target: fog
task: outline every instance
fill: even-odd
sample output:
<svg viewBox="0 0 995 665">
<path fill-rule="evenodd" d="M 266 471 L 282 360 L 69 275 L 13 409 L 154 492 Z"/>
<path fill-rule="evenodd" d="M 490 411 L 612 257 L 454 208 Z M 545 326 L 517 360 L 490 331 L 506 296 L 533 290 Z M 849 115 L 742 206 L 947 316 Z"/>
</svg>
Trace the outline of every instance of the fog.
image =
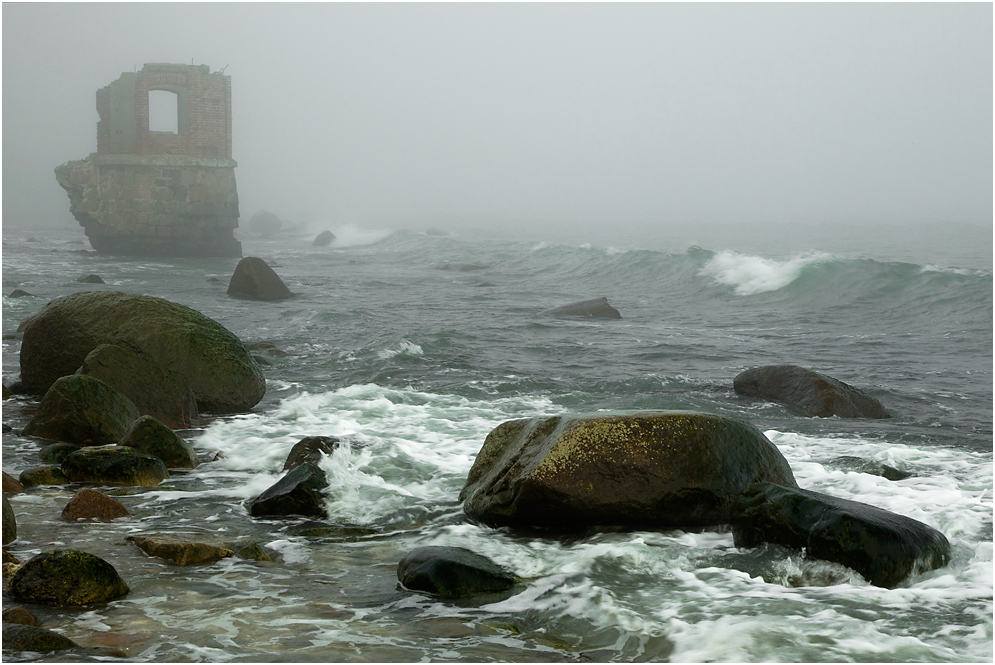
<svg viewBox="0 0 995 665">
<path fill-rule="evenodd" d="M 365 228 L 494 228 L 634 234 L 722 225 L 823 225 L 968 224 L 992 226 L 992 4 L 201 4 L 3 4 L 3 222 L 6 227 L 44 223 L 73 227 L 66 194 L 55 182 L 53 167 L 96 151 L 95 91 L 148 62 L 204 63 L 231 76 L 234 156 L 243 223 L 260 208 L 300 224 L 355 224 Z"/>
</svg>

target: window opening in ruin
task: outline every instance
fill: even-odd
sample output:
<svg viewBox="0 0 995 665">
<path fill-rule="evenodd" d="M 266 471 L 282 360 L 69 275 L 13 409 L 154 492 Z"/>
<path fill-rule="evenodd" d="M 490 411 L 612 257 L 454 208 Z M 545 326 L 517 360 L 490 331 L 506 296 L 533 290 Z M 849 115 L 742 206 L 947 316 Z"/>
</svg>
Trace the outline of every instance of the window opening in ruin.
<svg viewBox="0 0 995 665">
<path fill-rule="evenodd" d="M 149 131 L 179 133 L 179 95 L 175 92 L 167 90 L 149 90 Z"/>
</svg>

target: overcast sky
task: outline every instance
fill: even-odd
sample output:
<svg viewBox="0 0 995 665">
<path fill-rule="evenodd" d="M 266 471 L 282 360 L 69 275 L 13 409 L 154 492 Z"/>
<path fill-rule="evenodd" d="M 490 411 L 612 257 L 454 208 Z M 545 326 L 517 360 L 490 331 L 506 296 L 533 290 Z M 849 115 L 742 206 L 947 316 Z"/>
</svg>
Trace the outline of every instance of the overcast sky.
<svg viewBox="0 0 995 665">
<path fill-rule="evenodd" d="M 3 223 L 50 221 L 71 226 L 67 195 L 55 182 L 53 167 L 96 151 L 95 91 L 147 62 L 203 63 L 232 77 L 234 154 L 243 225 L 256 210 L 267 208 L 286 220 L 379 227 L 472 226 L 501 222 L 615 226 L 626 229 L 705 222 L 848 223 L 955 221 L 992 226 L 992 4 L 205 4 L 199 3 L 3 4 Z"/>
</svg>

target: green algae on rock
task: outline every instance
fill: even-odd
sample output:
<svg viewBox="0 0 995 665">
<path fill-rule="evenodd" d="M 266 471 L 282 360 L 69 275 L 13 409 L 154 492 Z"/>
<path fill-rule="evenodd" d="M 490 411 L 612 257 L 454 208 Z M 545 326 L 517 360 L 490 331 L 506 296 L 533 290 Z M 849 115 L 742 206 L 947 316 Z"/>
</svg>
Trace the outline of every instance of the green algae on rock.
<svg viewBox="0 0 995 665">
<path fill-rule="evenodd" d="M 141 415 L 135 406 L 127 397 L 97 378 L 83 375 L 69 375 L 58 378 L 47 391 L 42 399 L 36 414 L 24 429 L 25 435 L 42 437 L 87 446 L 97 446 L 117 443 L 125 433 L 130 425 Z"/>
<path fill-rule="evenodd" d="M 66 457 L 61 467 L 63 472 L 73 482 L 91 482 L 115 484 L 131 486 L 154 487 L 169 476 L 164 463 L 158 457 L 126 446 L 110 445 L 104 446 L 83 448 Z"/>
<path fill-rule="evenodd" d="M 11 579 L 9 589 L 14 598 L 23 601 L 60 606 L 78 606 L 109 601 L 126 595 L 130 589 L 111 564 L 94 555 L 76 550 L 55 550 L 37 555 L 23 565 Z"/>
<path fill-rule="evenodd" d="M 197 454 L 188 443 L 164 424 L 152 416 L 146 415 L 134 421 L 120 441 L 120 445 L 134 448 L 159 458 L 169 468 L 195 468 L 199 463 Z"/>
</svg>

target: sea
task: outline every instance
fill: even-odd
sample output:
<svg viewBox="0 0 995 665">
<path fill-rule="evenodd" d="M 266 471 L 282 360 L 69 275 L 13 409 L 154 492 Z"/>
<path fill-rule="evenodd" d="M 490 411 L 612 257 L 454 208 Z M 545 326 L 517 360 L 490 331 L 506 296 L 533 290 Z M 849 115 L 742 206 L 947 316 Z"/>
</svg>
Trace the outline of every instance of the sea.
<svg viewBox="0 0 995 665">
<path fill-rule="evenodd" d="M 191 307 L 223 324 L 245 343 L 265 342 L 266 397 L 248 413 L 222 416 L 204 413 L 199 428 L 181 431 L 202 462 L 152 488 L 101 487 L 132 513 L 111 523 L 63 522 L 59 514 L 77 487 L 45 486 L 8 497 L 18 519 L 18 540 L 5 549 L 23 561 L 43 551 L 66 548 L 88 551 L 111 563 L 131 588 L 128 596 L 99 606 L 76 608 L 29 607 L 43 624 L 91 650 L 45 655 L 4 650 L 4 661 L 253 662 L 612 662 L 991 662 L 993 658 L 993 288 L 991 231 L 960 225 L 918 234 L 901 227 L 857 236 L 842 228 L 784 229 L 764 235 L 735 228 L 714 232 L 604 226 L 599 234 L 544 232 L 541 225 L 508 233 L 498 224 L 444 231 L 351 225 L 296 227 L 267 237 L 238 229 L 244 255 L 264 258 L 296 296 L 268 303 L 233 299 L 225 291 L 238 259 L 143 259 L 102 256 L 92 251 L 79 226 L 40 230 L 5 227 L 2 240 L 2 373 L 7 386 L 19 377 L 20 321 L 56 297 L 91 289 L 153 295 Z M 887 589 L 871 586 L 855 571 L 781 547 L 737 548 L 728 528 L 688 530 L 597 527 L 571 532 L 526 531 L 475 524 L 464 515 L 458 496 L 486 434 L 503 421 L 533 416 L 689 409 L 744 420 L 758 427 L 788 460 L 799 486 L 903 514 L 941 531 L 952 543 L 951 563 Z M 877 398 L 893 416 L 882 420 L 801 417 L 781 405 L 735 395 L 732 379 L 748 367 L 795 364 L 837 378 Z M 450 601 L 406 590 L 397 584 L 396 567 L 404 553 L 430 544 L 468 548 L 511 570 L 524 581 L 509 592 Z M 303 436 L 337 436 L 342 444 L 319 463 L 328 476 L 327 518 L 250 518 L 245 505 L 279 479 L 289 449 Z M 125 538 L 131 535 L 163 535 L 207 542 L 256 541 L 275 561 L 233 558 L 182 568 L 145 554 Z M 3 470 L 13 476 L 39 464 L 40 440 L 19 436 L 39 398 L 18 396 L 3 402 Z M 601 296 L 620 312 L 622 319 L 540 317 L 546 309 Z M 895 481 L 867 471 L 882 463 L 912 475 Z M 325 227 L 338 236 L 327 248 L 311 244 Z M 104 285 L 76 282 L 86 274 L 101 275 Z M 866 467 L 842 464 L 840 457 L 860 457 Z"/>
</svg>

